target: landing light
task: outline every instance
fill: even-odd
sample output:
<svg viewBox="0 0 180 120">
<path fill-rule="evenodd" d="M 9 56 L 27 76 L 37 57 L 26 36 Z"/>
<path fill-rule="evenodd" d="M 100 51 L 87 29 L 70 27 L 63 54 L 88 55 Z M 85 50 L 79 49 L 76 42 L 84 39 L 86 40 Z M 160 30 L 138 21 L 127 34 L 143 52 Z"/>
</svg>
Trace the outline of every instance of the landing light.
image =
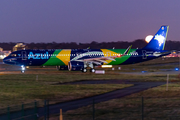
<svg viewBox="0 0 180 120">
<path fill-rule="evenodd" d="M 112 68 L 112 65 L 101 65 L 102 68 Z"/>
</svg>

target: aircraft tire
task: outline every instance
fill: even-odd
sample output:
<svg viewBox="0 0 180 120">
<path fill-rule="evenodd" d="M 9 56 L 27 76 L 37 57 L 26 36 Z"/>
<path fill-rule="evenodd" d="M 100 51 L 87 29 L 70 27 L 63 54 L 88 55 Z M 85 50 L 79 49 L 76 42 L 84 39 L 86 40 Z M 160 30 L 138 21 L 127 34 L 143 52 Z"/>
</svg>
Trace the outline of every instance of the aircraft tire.
<svg viewBox="0 0 180 120">
<path fill-rule="evenodd" d="M 95 71 L 96 70 L 92 68 L 91 67 L 90 72 L 94 73 Z"/>
<path fill-rule="evenodd" d="M 82 70 L 83 73 L 86 73 L 87 71 L 86 67 L 85 69 L 84 67 Z"/>
<path fill-rule="evenodd" d="M 56 68 L 59 72 L 60 70 L 60 66 L 56 66 Z"/>
</svg>

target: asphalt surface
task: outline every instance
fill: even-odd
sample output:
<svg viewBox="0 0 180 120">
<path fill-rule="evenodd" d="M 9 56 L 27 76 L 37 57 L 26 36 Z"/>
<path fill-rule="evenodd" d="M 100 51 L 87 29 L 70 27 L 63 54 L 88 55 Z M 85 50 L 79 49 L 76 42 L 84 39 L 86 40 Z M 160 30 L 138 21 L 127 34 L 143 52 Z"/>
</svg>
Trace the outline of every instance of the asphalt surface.
<svg viewBox="0 0 180 120">
<path fill-rule="evenodd" d="M 81 99 L 74 100 L 57 104 L 51 105 L 49 107 L 49 114 L 55 114 L 59 113 L 59 112 L 61 108 L 63 112 L 65 112 L 69 110 L 77 109 L 77 108 L 89 105 L 92 105 L 94 99 L 94 103 L 98 103 L 106 101 L 113 99 L 121 98 L 131 94 L 135 93 L 155 87 L 165 84 L 165 82 L 129 82 L 121 80 L 97 80 L 99 81 L 94 80 L 90 81 L 91 80 L 87 81 L 81 81 L 69 83 L 64 83 L 67 84 L 123 84 L 133 84 L 135 85 L 127 88 L 117 90 L 103 94 L 94 96 L 93 97 L 89 97 Z M 44 116 L 44 108 L 40 108 L 39 107 L 38 112 L 39 117 Z"/>
</svg>

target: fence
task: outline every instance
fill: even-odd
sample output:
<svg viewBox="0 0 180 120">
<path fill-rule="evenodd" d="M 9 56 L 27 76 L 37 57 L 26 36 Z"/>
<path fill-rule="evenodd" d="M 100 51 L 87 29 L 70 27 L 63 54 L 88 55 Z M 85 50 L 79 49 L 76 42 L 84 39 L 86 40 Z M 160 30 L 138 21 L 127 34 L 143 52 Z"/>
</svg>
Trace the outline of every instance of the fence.
<svg viewBox="0 0 180 120">
<path fill-rule="evenodd" d="M 149 97 L 144 98 L 143 97 L 139 98 L 128 98 L 116 99 L 100 103 L 94 104 L 87 106 L 79 108 L 75 110 L 68 111 L 64 113 L 63 114 L 63 120 L 77 120 L 108 120 L 106 119 L 115 120 L 123 119 L 126 120 L 143 120 L 152 119 L 157 120 L 168 119 L 175 120 L 180 119 L 180 98 L 158 98 L 154 97 L 148 98 Z"/>
<path fill-rule="evenodd" d="M 78 104 L 76 103 L 72 103 L 70 104 L 65 102 L 54 105 L 49 105 L 49 101 L 45 100 L 36 102 L 36 101 L 31 103 L 8 107 L 3 109 L 0 109 L 0 120 L 48 120 L 49 118 L 60 119 L 60 110 L 62 107 L 63 115 L 63 120 L 104 120 L 109 119 L 114 120 L 121 119 L 132 120 L 137 119 L 142 120 L 153 119 L 157 120 L 158 119 L 180 119 L 180 97 L 173 98 L 169 98 L 147 97 L 140 97 L 136 98 L 130 97 L 125 97 L 127 98 L 115 99 L 99 103 L 95 99 L 91 101 L 90 102 L 89 104 L 85 106 L 81 106 L 81 103 L 78 103 L 79 107 L 72 107 Z"/>
<path fill-rule="evenodd" d="M 44 106 L 42 102 L 43 101 L 35 101 L 33 102 L 24 104 L 23 102 L 21 105 L 9 106 L 6 108 L 1 108 L 0 111 L 0 120 L 38 120 L 38 111 L 39 107 Z"/>
</svg>

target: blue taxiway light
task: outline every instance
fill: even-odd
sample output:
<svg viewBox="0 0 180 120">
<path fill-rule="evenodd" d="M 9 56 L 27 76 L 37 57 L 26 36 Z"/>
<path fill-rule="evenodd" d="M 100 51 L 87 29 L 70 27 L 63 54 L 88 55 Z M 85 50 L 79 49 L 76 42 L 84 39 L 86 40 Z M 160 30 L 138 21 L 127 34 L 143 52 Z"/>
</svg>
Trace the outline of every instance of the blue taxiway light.
<svg viewBox="0 0 180 120">
<path fill-rule="evenodd" d="M 175 68 L 175 71 L 179 71 L 179 68 Z"/>
</svg>

